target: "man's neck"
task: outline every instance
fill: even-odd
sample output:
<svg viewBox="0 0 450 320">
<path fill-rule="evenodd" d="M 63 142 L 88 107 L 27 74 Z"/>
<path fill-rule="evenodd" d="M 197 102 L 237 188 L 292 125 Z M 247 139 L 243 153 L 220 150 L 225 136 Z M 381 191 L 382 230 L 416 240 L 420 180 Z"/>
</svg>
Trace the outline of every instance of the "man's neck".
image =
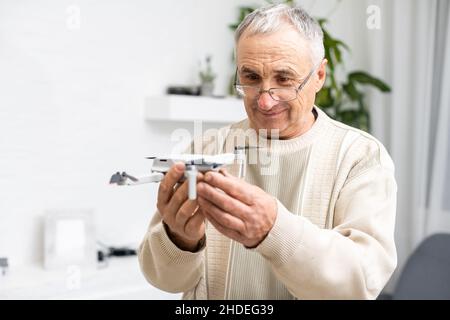
<svg viewBox="0 0 450 320">
<path fill-rule="evenodd" d="M 309 131 L 315 122 L 318 116 L 317 112 L 313 107 L 312 112 L 311 112 L 307 114 L 305 121 L 304 121 L 302 126 L 300 127 L 298 131 L 292 133 L 285 136 L 280 136 L 279 139 L 282 140 L 287 140 L 295 138 L 300 136 Z"/>
</svg>

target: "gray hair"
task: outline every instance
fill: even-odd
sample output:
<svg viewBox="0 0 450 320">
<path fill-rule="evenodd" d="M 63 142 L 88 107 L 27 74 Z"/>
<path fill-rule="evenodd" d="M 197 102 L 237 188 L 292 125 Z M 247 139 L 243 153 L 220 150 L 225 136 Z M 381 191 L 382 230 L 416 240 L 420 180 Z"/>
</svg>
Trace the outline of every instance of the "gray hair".
<svg viewBox="0 0 450 320">
<path fill-rule="evenodd" d="M 294 26 L 299 33 L 309 42 L 310 46 L 312 64 L 317 66 L 324 57 L 323 31 L 317 21 L 312 18 L 304 9 L 299 6 L 292 7 L 285 4 L 276 4 L 274 5 L 266 6 L 258 9 L 247 15 L 238 27 L 235 33 L 235 40 L 236 46 L 245 30 L 251 35 L 267 33 L 273 32 L 277 30 L 284 24 L 288 23 Z"/>
</svg>

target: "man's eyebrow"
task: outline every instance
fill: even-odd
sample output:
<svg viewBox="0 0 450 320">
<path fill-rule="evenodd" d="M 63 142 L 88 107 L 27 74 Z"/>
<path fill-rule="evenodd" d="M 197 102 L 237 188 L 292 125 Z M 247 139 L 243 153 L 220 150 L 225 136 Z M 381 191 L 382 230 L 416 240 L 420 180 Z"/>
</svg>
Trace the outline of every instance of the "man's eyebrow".
<svg viewBox="0 0 450 320">
<path fill-rule="evenodd" d="M 299 77 L 299 76 L 294 70 L 285 68 L 281 68 L 279 69 L 275 69 L 274 72 L 275 74 L 288 76 L 295 77 Z"/>
<path fill-rule="evenodd" d="M 240 71 L 242 73 L 247 73 L 258 74 L 258 72 L 248 67 L 244 66 L 243 66 Z"/>
<path fill-rule="evenodd" d="M 299 75 L 293 69 L 289 68 L 278 68 L 280 69 L 275 69 L 273 72 L 274 74 L 287 76 L 294 77 L 299 77 Z M 240 73 L 251 74 L 259 74 L 259 72 L 251 68 L 246 66 L 242 66 Z"/>
</svg>

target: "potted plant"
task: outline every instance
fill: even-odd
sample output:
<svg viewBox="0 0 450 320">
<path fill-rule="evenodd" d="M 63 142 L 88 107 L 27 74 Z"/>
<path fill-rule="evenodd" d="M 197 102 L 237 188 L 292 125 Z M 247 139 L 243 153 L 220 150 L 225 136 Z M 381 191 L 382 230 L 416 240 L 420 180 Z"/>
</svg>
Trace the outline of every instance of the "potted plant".
<svg viewBox="0 0 450 320">
<path fill-rule="evenodd" d="M 206 64 L 205 68 L 200 70 L 199 74 L 201 85 L 201 95 L 206 96 L 211 96 L 213 95 L 214 87 L 214 81 L 217 75 L 213 72 L 211 64 L 212 56 L 208 55 L 205 60 Z"/>
</svg>

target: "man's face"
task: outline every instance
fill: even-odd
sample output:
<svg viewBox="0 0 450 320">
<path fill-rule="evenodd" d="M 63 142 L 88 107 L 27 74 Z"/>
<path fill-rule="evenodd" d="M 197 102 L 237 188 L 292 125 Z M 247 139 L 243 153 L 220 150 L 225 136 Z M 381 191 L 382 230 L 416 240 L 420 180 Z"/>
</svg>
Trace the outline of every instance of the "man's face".
<svg viewBox="0 0 450 320">
<path fill-rule="evenodd" d="M 286 87 L 293 87 L 297 88 L 308 75 L 313 67 L 308 44 L 292 26 L 287 25 L 273 33 L 247 36 L 245 32 L 241 37 L 237 45 L 237 61 L 239 82 L 244 85 L 256 86 L 264 89 Z M 279 138 L 288 139 L 301 135 L 309 129 L 315 121 L 312 112 L 316 93 L 322 86 L 325 79 L 325 69 L 326 61 L 324 61 L 314 73 L 308 82 L 298 94 L 296 99 L 287 102 L 274 101 L 267 92 L 257 95 L 244 97 L 244 103 L 251 127 L 257 130 L 267 129 L 269 134 L 271 129 L 279 129 Z"/>
</svg>

